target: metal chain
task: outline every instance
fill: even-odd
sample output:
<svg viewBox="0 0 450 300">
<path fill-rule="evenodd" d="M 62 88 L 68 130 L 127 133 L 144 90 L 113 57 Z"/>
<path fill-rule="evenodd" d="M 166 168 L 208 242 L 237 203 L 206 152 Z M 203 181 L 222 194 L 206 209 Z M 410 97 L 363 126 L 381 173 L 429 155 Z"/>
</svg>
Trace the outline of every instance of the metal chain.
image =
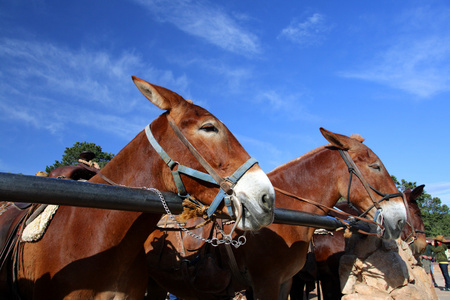
<svg viewBox="0 0 450 300">
<path fill-rule="evenodd" d="M 236 248 L 237 248 L 245 244 L 246 242 L 245 232 L 244 231 L 244 235 L 239 236 L 237 240 L 233 240 L 231 236 L 232 233 L 231 233 L 227 235 L 220 226 L 217 222 L 215 222 L 216 228 L 222 235 L 223 237 L 222 241 L 223 240 L 225 244 L 230 244 Z"/>
<path fill-rule="evenodd" d="M 215 247 L 221 244 L 230 244 L 237 248 L 246 243 L 246 239 L 245 236 L 241 236 L 235 241 L 231 236 L 231 232 L 228 236 L 219 226 L 216 222 L 216 226 L 223 237 L 222 239 L 215 238 L 209 239 L 204 238 L 194 233 L 186 228 L 180 223 L 176 219 L 174 215 L 171 212 L 166 202 L 162 193 L 157 189 L 144 187 L 144 189 L 151 191 L 155 193 L 159 196 L 161 202 L 167 214 L 171 219 L 173 221 L 178 225 L 181 230 L 192 237 L 200 240 L 210 244 Z"/>
</svg>

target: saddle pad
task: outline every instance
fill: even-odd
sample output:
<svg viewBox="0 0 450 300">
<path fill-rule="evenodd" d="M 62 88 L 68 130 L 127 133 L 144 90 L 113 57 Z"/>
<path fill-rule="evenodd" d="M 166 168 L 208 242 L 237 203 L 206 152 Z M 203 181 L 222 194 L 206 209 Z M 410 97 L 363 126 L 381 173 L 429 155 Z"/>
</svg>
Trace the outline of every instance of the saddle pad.
<svg viewBox="0 0 450 300">
<path fill-rule="evenodd" d="M 44 234 L 46 229 L 52 218 L 58 208 L 58 205 L 48 205 L 41 214 L 37 217 L 30 223 L 26 227 L 23 232 L 21 239 L 24 242 L 35 242 L 41 239 Z"/>
</svg>

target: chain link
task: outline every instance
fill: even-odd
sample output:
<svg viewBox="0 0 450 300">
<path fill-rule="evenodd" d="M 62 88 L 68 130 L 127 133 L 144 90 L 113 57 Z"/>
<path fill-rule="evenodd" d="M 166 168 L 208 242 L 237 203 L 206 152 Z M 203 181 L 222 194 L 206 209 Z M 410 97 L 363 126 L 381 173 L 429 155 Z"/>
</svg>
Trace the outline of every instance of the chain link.
<svg viewBox="0 0 450 300">
<path fill-rule="evenodd" d="M 231 237 L 232 231 L 230 234 L 226 234 L 220 226 L 215 222 L 217 230 L 223 235 L 222 239 L 215 238 L 207 239 L 200 236 L 185 228 L 182 224 L 177 221 L 175 217 L 171 212 L 166 202 L 162 193 L 157 189 L 144 187 L 144 189 L 151 191 L 158 195 L 167 215 L 177 224 L 182 231 L 194 238 L 198 239 L 202 241 L 210 244 L 215 247 L 221 244 L 230 244 L 237 248 L 245 244 L 246 242 L 246 237 L 243 235 L 239 236 L 237 240 L 233 240 L 232 235 Z"/>
</svg>

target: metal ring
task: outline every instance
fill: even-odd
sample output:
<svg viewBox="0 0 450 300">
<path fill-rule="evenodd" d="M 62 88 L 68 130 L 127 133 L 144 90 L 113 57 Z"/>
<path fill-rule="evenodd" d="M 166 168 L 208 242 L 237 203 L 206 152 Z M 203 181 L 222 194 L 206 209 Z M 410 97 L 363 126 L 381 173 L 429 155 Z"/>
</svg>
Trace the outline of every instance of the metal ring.
<svg viewBox="0 0 450 300">
<path fill-rule="evenodd" d="M 217 247 L 219 244 L 219 240 L 216 238 L 212 238 L 210 244 L 215 247 Z"/>
<path fill-rule="evenodd" d="M 238 241 L 240 245 L 244 245 L 246 242 L 246 237 L 243 235 L 242 235 L 238 237 L 237 241 Z"/>
</svg>

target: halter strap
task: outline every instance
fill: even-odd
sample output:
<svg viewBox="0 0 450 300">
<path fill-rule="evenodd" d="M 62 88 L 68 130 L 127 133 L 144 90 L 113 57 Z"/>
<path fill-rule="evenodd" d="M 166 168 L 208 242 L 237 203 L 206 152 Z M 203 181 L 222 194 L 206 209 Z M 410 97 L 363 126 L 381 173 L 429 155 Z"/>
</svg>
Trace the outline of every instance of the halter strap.
<svg viewBox="0 0 450 300">
<path fill-rule="evenodd" d="M 154 137 L 151 131 L 150 124 L 145 127 L 145 132 L 150 143 L 155 150 L 169 167 L 171 169 L 173 178 L 178 191 L 178 195 L 183 198 L 188 198 L 192 199 L 187 192 L 181 178 L 180 174 L 184 174 L 191 177 L 199 179 L 205 182 L 211 183 L 219 186 L 220 190 L 207 210 L 208 217 L 211 217 L 217 209 L 223 199 L 231 217 L 234 217 L 231 198 L 234 192 L 233 189 L 237 182 L 253 165 L 257 163 L 256 159 L 252 158 L 248 160 L 234 172 L 231 176 L 223 178 L 219 176 L 209 163 L 205 160 L 190 142 L 186 138 L 181 132 L 169 115 L 167 115 L 168 121 L 171 127 L 178 137 L 209 174 L 181 165 L 176 161 L 172 160 L 170 157 L 159 144 Z"/>
<path fill-rule="evenodd" d="M 172 117 L 167 114 L 167 118 L 170 125 L 173 130 L 177 136 L 180 140 L 189 150 L 193 155 L 211 176 L 228 195 L 232 195 L 233 193 L 230 182 L 221 178 L 208 162 L 207 162 L 195 148 L 187 139 L 176 125 Z"/>
<path fill-rule="evenodd" d="M 358 220 L 363 221 L 368 223 L 372 223 L 383 228 L 383 226 L 369 219 L 366 219 L 360 216 L 355 216 L 349 213 L 343 211 L 339 209 L 329 207 L 325 205 L 320 203 L 294 194 L 282 189 L 275 187 L 274 186 L 275 191 L 277 191 L 289 197 L 305 202 L 320 208 L 325 212 L 330 211 L 332 211 L 340 215 L 344 216 L 348 218 L 352 218 L 352 220 L 348 221 L 343 220 L 339 218 L 337 218 L 341 220 L 349 223 L 349 226 L 352 226 L 355 221 Z M 368 234 L 370 233 L 365 233 Z"/>
<path fill-rule="evenodd" d="M 417 233 L 427 234 L 426 233 L 426 232 L 422 230 L 420 230 L 414 227 L 412 223 L 412 219 L 409 207 L 409 204 L 407 200 L 406 202 L 406 196 L 404 192 L 403 194 L 403 198 L 407 213 L 407 218 L 406 225 L 408 225 L 411 229 L 411 234 L 410 234 L 405 238 L 405 242 L 409 245 L 413 243 L 417 238 Z M 411 236 L 412 237 L 412 240 L 408 242 Z"/>
<path fill-rule="evenodd" d="M 402 197 L 404 201 L 403 193 L 399 192 L 390 194 L 384 194 L 368 184 L 347 151 L 341 149 L 337 149 L 347 166 L 350 174 L 347 195 L 347 199 L 348 203 L 351 203 L 349 199 L 350 199 L 350 193 L 353 173 L 358 178 L 366 190 L 373 203 L 367 210 L 360 215 L 360 217 L 364 217 L 373 207 L 377 209 L 376 215 L 375 213 L 374 222 L 381 213 L 382 209 L 380 203 L 391 198 Z M 373 196 L 372 191 L 383 197 L 379 200 L 377 202 L 374 196 Z"/>
</svg>

